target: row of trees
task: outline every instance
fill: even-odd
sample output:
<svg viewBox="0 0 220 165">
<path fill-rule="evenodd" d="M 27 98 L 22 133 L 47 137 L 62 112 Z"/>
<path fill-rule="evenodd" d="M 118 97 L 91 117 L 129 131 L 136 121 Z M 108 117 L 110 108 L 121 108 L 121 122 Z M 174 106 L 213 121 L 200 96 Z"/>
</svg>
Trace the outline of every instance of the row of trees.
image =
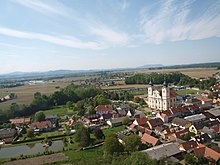
<svg viewBox="0 0 220 165">
<path fill-rule="evenodd" d="M 151 81 L 155 84 L 162 84 L 165 79 L 167 83 L 173 83 L 176 85 L 188 85 L 191 87 L 197 87 L 201 89 L 208 89 L 216 83 L 216 79 L 215 78 L 211 78 L 207 79 L 201 81 L 197 79 L 194 79 L 188 76 L 178 72 L 174 73 L 168 74 L 160 74 L 156 73 L 150 74 L 139 74 L 126 78 L 125 81 L 126 84 L 147 84 Z"/>
<path fill-rule="evenodd" d="M 102 90 L 94 87 L 86 86 L 79 86 L 72 84 L 61 90 L 57 91 L 49 96 L 43 95 L 39 92 L 38 92 L 34 94 L 34 98 L 31 104 L 27 105 L 19 105 L 13 102 L 8 110 L 0 110 L 0 121 L 3 123 L 9 119 L 11 118 L 23 116 L 30 116 L 36 113 L 37 111 L 42 110 L 51 109 L 53 106 L 64 105 L 69 101 L 75 103 L 81 100 L 85 100 L 91 98 L 92 98 L 102 93 Z"/>
</svg>

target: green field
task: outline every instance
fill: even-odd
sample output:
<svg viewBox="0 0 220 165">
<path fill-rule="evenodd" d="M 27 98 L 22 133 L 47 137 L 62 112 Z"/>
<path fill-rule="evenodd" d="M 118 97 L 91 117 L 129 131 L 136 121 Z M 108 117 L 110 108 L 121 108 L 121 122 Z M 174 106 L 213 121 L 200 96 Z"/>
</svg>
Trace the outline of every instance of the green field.
<svg viewBox="0 0 220 165">
<path fill-rule="evenodd" d="M 69 109 L 64 106 L 60 106 L 58 107 L 57 107 L 53 109 L 43 111 L 45 115 L 56 115 L 60 116 L 71 115 L 73 114 L 73 111 L 71 110 L 67 110 Z"/>
<path fill-rule="evenodd" d="M 177 92 L 177 94 L 181 95 L 192 94 L 196 94 L 196 93 L 201 91 L 198 90 L 180 90 L 175 92 Z"/>
</svg>

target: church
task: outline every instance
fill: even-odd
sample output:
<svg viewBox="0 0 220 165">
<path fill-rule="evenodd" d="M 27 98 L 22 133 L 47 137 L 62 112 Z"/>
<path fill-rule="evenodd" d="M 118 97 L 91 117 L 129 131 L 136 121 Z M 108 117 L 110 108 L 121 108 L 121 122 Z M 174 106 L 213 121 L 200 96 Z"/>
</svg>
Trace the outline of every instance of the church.
<svg viewBox="0 0 220 165">
<path fill-rule="evenodd" d="M 148 97 L 147 101 L 149 108 L 160 110 L 167 110 L 172 107 L 176 107 L 176 98 L 177 96 L 176 92 L 172 91 L 165 81 L 164 82 L 162 87 L 155 87 L 151 81 L 150 81 L 149 85 L 151 86 L 148 89 Z"/>
</svg>

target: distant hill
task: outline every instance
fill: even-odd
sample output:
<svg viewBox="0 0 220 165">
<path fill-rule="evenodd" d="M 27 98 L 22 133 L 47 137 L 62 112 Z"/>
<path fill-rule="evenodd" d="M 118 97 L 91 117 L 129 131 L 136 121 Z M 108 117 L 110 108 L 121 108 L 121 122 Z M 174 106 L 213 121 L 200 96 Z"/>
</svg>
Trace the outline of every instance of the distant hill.
<svg viewBox="0 0 220 165">
<path fill-rule="evenodd" d="M 149 65 L 144 65 L 136 68 L 142 69 L 146 69 L 145 68 L 147 69 L 150 68 L 160 68 L 165 66 L 161 64 L 147 64 Z"/>
<path fill-rule="evenodd" d="M 47 79 L 58 78 L 71 77 L 88 74 L 99 73 L 103 71 L 115 71 L 132 70 L 151 69 L 169 69 L 188 68 L 205 68 L 220 67 L 220 62 L 214 62 L 212 63 L 203 63 L 191 64 L 175 65 L 169 66 L 165 66 L 161 64 L 149 64 L 137 67 L 125 68 L 120 68 L 104 69 L 84 70 L 55 70 L 43 72 L 13 72 L 8 74 L 4 74 L 0 75 L 0 82 L 6 82 L 6 80 L 30 80 Z"/>
</svg>

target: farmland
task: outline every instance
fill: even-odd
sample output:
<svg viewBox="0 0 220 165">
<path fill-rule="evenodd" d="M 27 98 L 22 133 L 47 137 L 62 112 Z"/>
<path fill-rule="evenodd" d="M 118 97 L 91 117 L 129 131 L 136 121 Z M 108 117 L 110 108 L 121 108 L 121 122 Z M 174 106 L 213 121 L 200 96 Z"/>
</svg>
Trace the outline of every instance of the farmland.
<svg viewBox="0 0 220 165">
<path fill-rule="evenodd" d="M 3 97 L 7 95 L 7 94 L 14 93 L 17 95 L 17 98 L 12 100 L 1 103 L 0 104 L 0 109 L 8 109 L 11 104 L 11 103 L 24 104 L 29 104 L 32 102 L 34 93 L 39 92 L 43 94 L 49 95 L 63 88 L 72 83 L 77 84 L 85 83 L 85 80 L 87 80 L 91 78 L 97 78 L 96 74 L 93 75 L 86 76 L 82 76 L 71 78 L 63 78 L 52 80 L 46 83 L 42 84 L 30 85 L 25 84 L 27 85 L 12 88 L 8 88 L 0 89 L 0 97 Z M 168 69 L 152 70 L 146 69 L 136 70 L 114 71 L 109 74 L 114 73 L 127 72 L 135 74 L 141 73 L 145 74 L 149 74 L 153 72 L 162 73 L 180 72 L 189 76 L 193 78 L 201 78 L 212 77 L 213 74 L 217 72 L 216 68 L 186 68 L 182 69 Z M 123 79 L 117 79 L 113 80 L 115 81 L 117 85 L 111 86 L 102 86 L 101 88 L 107 90 L 119 90 L 136 89 L 138 88 L 143 89 L 148 87 L 149 86 L 143 84 L 125 85 Z M 91 84 L 96 86 L 96 83 Z"/>
</svg>

